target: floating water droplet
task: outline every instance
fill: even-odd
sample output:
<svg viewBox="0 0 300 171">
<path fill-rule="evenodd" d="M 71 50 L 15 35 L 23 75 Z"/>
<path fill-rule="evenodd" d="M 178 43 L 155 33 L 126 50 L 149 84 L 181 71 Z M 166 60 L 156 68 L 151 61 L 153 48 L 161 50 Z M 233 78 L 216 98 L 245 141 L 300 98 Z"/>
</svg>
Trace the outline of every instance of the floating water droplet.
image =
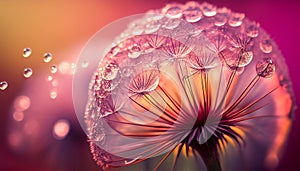
<svg viewBox="0 0 300 171">
<path fill-rule="evenodd" d="M 44 54 L 44 58 L 43 59 L 45 63 L 47 63 L 51 61 L 52 59 L 52 54 L 48 52 Z"/>
<path fill-rule="evenodd" d="M 169 18 L 180 18 L 182 15 L 182 9 L 180 5 L 172 4 L 174 5 L 167 5 L 167 7 L 162 10 L 167 14 L 165 15 Z"/>
<path fill-rule="evenodd" d="M 50 93 L 50 98 L 52 99 L 56 99 L 57 97 L 57 91 L 55 90 L 51 90 Z"/>
<path fill-rule="evenodd" d="M 53 74 L 55 74 L 57 71 L 58 70 L 56 65 L 54 65 L 50 67 L 50 72 Z"/>
<path fill-rule="evenodd" d="M 31 55 L 32 51 L 30 48 L 24 48 L 23 51 L 23 57 L 27 58 L 28 57 Z"/>
<path fill-rule="evenodd" d="M 258 27 L 259 29 L 259 24 L 254 24 L 250 25 L 247 29 L 246 32 L 248 36 L 253 38 L 258 36 L 259 32 Z"/>
<path fill-rule="evenodd" d="M 203 3 L 202 6 L 202 10 L 204 15 L 208 17 L 211 17 L 216 15 L 216 6 L 214 6 L 211 4 L 207 3 Z"/>
<path fill-rule="evenodd" d="M 184 10 L 183 14 L 185 18 L 185 20 L 191 23 L 197 22 L 201 19 L 202 15 L 202 14 L 199 7 L 197 6 L 190 6 L 185 10 Z"/>
<path fill-rule="evenodd" d="M 245 16 L 245 14 L 241 13 L 231 13 L 230 18 L 229 16 L 228 24 L 233 27 L 237 27 L 241 25 L 243 22 L 243 20 Z"/>
<path fill-rule="evenodd" d="M 50 75 L 49 74 L 46 78 L 46 81 L 52 81 L 53 79 L 54 78 Z"/>
<path fill-rule="evenodd" d="M 1 81 L 0 84 L 0 90 L 4 90 L 8 87 L 8 83 L 5 81 Z"/>
<path fill-rule="evenodd" d="M 81 66 L 83 67 L 81 68 L 87 68 L 89 64 L 89 62 L 87 61 L 83 61 Z"/>
<path fill-rule="evenodd" d="M 269 39 L 265 39 L 261 41 L 260 44 L 260 48 L 262 52 L 267 53 L 271 53 L 272 51 L 272 41 Z"/>
<path fill-rule="evenodd" d="M 141 49 L 139 45 L 135 44 L 129 48 L 128 57 L 131 58 L 136 58 L 140 56 L 141 54 Z"/>
<path fill-rule="evenodd" d="M 271 59 L 270 58 L 267 58 L 263 59 L 263 61 L 258 61 L 256 65 L 256 69 L 257 75 L 264 78 L 268 78 L 272 77 L 275 72 L 275 65 Z"/>
<path fill-rule="evenodd" d="M 30 68 L 25 68 L 23 74 L 25 78 L 29 78 L 33 73 L 32 69 Z"/>
</svg>

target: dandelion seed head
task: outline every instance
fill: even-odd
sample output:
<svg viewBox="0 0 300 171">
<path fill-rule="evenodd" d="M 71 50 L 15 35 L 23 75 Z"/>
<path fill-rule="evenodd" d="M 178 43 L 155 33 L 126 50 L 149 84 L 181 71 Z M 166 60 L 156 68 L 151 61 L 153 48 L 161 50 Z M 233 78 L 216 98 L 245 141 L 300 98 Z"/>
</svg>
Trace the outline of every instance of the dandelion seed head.
<svg viewBox="0 0 300 171">
<path fill-rule="evenodd" d="M 256 168 L 269 167 L 273 161 L 272 156 L 279 156 L 290 128 L 292 115 L 294 108 L 294 101 L 286 66 L 283 58 L 276 44 L 258 23 L 248 20 L 243 13 L 237 13 L 225 8 L 220 8 L 208 3 L 199 3 L 190 1 L 185 4 L 172 3 L 167 5 L 161 9 L 151 11 L 130 23 L 104 54 L 90 82 L 89 89 L 89 95 L 84 116 L 84 123 L 91 147 L 91 151 L 98 165 L 103 169 L 133 164 L 160 155 L 165 155 L 158 164 L 157 169 L 173 152 L 175 156 L 175 161 L 171 169 L 175 167 L 179 156 L 185 151 L 186 156 L 193 156 L 202 159 L 207 169 L 225 169 L 240 168 L 251 165 Z M 254 149 L 260 151 L 258 156 L 249 155 Z M 243 151 L 242 158 L 237 150 Z"/>
</svg>

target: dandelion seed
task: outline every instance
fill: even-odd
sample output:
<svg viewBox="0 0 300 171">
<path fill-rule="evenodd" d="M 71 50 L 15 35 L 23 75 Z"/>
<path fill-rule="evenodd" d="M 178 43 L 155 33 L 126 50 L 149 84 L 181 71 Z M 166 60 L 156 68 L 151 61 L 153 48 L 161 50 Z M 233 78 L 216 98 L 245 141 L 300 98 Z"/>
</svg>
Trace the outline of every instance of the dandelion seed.
<svg viewBox="0 0 300 171">
<path fill-rule="evenodd" d="M 173 165 L 169 169 L 174 169 L 181 155 L 196 159 L 195 167 L 201 167 L 201 159 L 208 170 L 243 168 L 250 165 L 254 168 L 262 169 L 266 166 L 270 167 L 270 156 L 280 156 L 280 150 L 288 134 L 288 129 L 279 129 L 283 126 L 289 128 L 291 124 L 291 115 L 294 109 L 293 96 L 289 81 L 289 77 L 281 54 L 275 44 L 258 24 L 247 19 L 244 14 L 232 12 L 225 8 L 219 8 L 207 3 L 199 4 L 195 2 L 189 2 L 185 4 L 169 4 L 161 10 L 156 10 L 157 15 L 166 17 L 155 17 L 147 15 L 136 23 L 142 30 L 138 35 L 132 25 L 123 35 L 121 39 L 104 57 L 96 71 L 90 85 L 89 99 L 84 117 L 92 153 L 95 160 L 102 169 L 131 165 L 153 157 L 163 155 L 161 159 L 153 169 L 157 170 L 173 153 L 174 159 Z M 257 150 L 258 155 L 254 156 L 249 153 Z M 112 53 L 113 49 L 118 49 L 117 53 Z"/>
</svg>

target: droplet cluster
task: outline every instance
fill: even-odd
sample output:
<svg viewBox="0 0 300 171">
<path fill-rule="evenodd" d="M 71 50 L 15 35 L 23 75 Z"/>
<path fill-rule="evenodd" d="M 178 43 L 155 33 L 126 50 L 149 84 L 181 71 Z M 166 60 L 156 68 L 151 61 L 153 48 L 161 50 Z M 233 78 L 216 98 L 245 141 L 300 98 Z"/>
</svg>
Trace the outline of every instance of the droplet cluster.
<svg viewBox="0 0 300 171">
<path fill-rule="evenodd" d="M 141 96 L 145 97 L 155 90 L 162 89 L 161 85 L 168 86 L 164 73 L 183 76 L 176 84 L 186 84 L 185 80 L 189 79 L 200 73 L 206 74 L 217 69 L 221 68 L 223 75 L 213 79 L 224 79 L 227 84 L 218 87 L 225 87 L 225 92 L 233 91 L 232 98 L 237 101 L 232 104 L 233 108 L 238 108 L 238 104 L 245 104 L 241 100 L 251 93 L 256 85 L 260 85 L 258 92 L 263 93 L 262 85 L 268 85 L 271 79 L 275 85 L 279 85 L 279 77 L 289 78 L 282 63 L 283 58 L 276 45 L 267 33 L 261 28 L 260 24 L 247 19 L 243 13 L 234 12 L 224 7 L 220 8 L 208 3 L 188 2 L 184 4 L 173 3 L 167 4 L 164 8 L 150 11 L 142 18 L 129 24 L 127 29 L 117 37 L 114 43 L 105 55 L 96 71 L 90 84 L 90 94 L 85 115 L 85 119 L 89 138 L 100 144 L 105 138 L 105 131 L 103 127 L 105 118 L 125 108 L 126 98 L 137 99 Z M 135 110 L 142 110 L 148 107 L 137 105 L 145 102 L 136 100 Z M 107 167 L 107 161 L 100 157 L 102 167 Z M 236 85 L 237 89 L 231 88 L 231 84 Z M 251 102 L 248 98 L 248 103 L 253 104 L 258 102 Z M 82 64 L 83 68 L 88 64 Z M 242 86 L 245 90 L 239 90 Z M 288 80 L 285 85 L 289 85 Z M 277 88 L 285 87 L 281 85 Z M 228 105 L 231 102 L 229 98 Z M 249 77 L 253 78 L 252 82 Z"/>
</svg>

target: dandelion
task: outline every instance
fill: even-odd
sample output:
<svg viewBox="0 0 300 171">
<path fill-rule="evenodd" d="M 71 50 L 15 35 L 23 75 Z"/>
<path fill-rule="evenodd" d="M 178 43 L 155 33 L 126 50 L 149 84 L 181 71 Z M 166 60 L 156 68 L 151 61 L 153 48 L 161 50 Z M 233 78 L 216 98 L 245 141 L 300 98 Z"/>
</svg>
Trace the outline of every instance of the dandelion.
<svg viewBox="0 0 300 171">
<path fill-rule="evenodd" d="M 291 124 L 294 102 L 289 80 L 283 58 L 275 44 L 258 24 L 250 21 L 242 14 L 232 12 L 225 8 L 219 8 L 207 3 L 199 4 L 195 2 L 189 2 L 185 4 L 169 4 L 162 9 L 149 12 L 139 22 L 139 34 L 131 27 L 123 33 L 123 37 L 106 55 L 100 64 L 91 82 L 89 98 L 85 114 L 85 122 L 93 156 L 98 165 L 103 169 L 118 167 L 135 164 L 156 156 L 161 156 L 160 160 L 153 169 L 158 170 L 172 154 L 174 157 L 169 169 L 174 170 L 181 155 L 195 159 L 196 167 L 200 167 L 203 162 L 208 170 L 247 168 L 263 169 L 276 167 L 276 163 L 272 163 L 274 156 L 279 158 Z M 148 31 L 155 26 L 155 30 Z M 265 49 L 271 49 L 267 53 Z M 253 150 L 257 152 L 254 156 Z M 175 22 L 173 26 L 171 21 Z"/>
</svg>

